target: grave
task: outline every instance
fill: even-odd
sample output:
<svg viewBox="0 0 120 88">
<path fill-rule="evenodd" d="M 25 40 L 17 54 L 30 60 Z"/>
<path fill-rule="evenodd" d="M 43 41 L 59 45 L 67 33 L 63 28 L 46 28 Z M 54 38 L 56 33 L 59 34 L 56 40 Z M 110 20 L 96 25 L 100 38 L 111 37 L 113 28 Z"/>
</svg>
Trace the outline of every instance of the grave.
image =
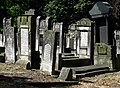
<svg viewBox="0 0 120 88">
<path fill-rule="evenodd" d="M 18 56 L 19 54 L 18 59 L 16 63 L 24 64 L 25 66 L 29 61 L 30 63 L 29 56 L 29 40 L 28 42 L 29 38 L 28 39 L 29 35 L 29 30 L 28 25 L 20 25 L 19 34 L 18 38 L 19 40 L 18 41 L 19 45 L 18 49 L 19 47 L 18 52 Z"/>
<path fill-rule="evenodd" d="M 56 54 L 56 46 L 55 42 L 56 44 L 55 39 L 55 32 L 51 30 L 46 30 L 44 31 L 43 42 L 43 55 L 41 61 L 40 70 L 48 72 L 48 74 L 52 75 L 53 73 L 54 75 L 55 69 L 55 64 L 56 58 L 55 60 Z"/>
<path fill-rule="evenodd" d="M 39 34 L 39 48 L 40 58 L 42 58 L 42 54 L 43 54 L 42 50 L 43 44 L 43 39 L 44 31 L 46 30 L 50 30 L 51 28 L 51 22 L 50 24 L 51 20 L 50 22 L 50 17 L 46 17 L 46 19 L 42 20 L 40 20 Z"/>
<path fill-rule="evenodd" d="M 63 53 L 63 23 L 62 22 L 60 23 L 53 23 L 53 31 L 55 31 L 56 35 L 57 44 L 56 57 L 56 62 L 55 69 L 58 70 L 59 56 L 59 54 Z"/>
<path fill-rule="evenodd" d="M 4 21 L 4 27 L 2 28 L 5 28 L 4 31 L 3 35 L 4 33 L 4 37 L 5 39 L 4 38 L 5 42 L 5 62 L 8 63 L 15 63 L 15 34 L 14 27 L 11 27 L 11 18 L 9 19 L 3 19 Z"/>
<path fill-rule="evenodd" d="M 116 57 L 115 62 L 116 63 L 115 66 L 117 69 L 118 70 L 120 70 L 120 31 L 119 30 L 115 30 L 114 33 L 115 34 L 114 37 L 115 38 L 114 43 L 116 47 L 113 49 L 116 49 L 112 52 L 114 52 Z"/>
<path fill-rule="evenodd" d="M 16 61 L 19 63 L 20 61 L 22 65 L 22 63 L 25 64 L 27 66 L 28 66 L 27 64 L 31 65 L 31 69 L 39 69 L 40 67 L 40 62 L 39 53 L 39 49 L 38 45 L 39 47 L 38 43 L 39 45 L 38 41 L 39 37 L 38 39 L 39 35 L 38 37 L 39 22 L 40 16 L 36 17 L 38 16 L 35 16 L 34 11 L 34 9 L 30 9 L 29 11 L 26 11 L 24 15 L 18 17 L 18 45 L 17 43 L 18 47 L 18 59 L 20 60 Z M 26 42 L 26 46 L 25 44 Z M 25 37 L 22 37 L 23 36 Z"/>
<path fill-rule="evenodd" d="M 91 16 L 94 21 L 94 28 L 91 30 L 95 30 L 93 31 L 94 33 L 94 44 L 95 48 L 94 53 L 94 64 L 105 64 L 109 66 L 109 68 L 114 69 L 116 69 L 115 64 L 116 56 L 114 52 L 115 52 L 115 45 L 113 45 L 114 39 L 113 40 L 113 35 L 114 29 L 110 29 L 112 28 L 109 26 L 113 25 L 111 23 L 110 15 L 112 8 L 108 2 L 104 2 L 98 1 L 100 2 L 97 2 L 89 12 Z"/>
<path fill-rule="evenodd" d="M 105 64 L 109 66 L 109 68 L 113 69 L 113 65 L 111 53 L 111 46 L 104 43 L 97 43 L 96 45 L 95 43 L 95 47 L 94 60 L 94 64 Z"/>
<path fill-rule="evenodd" d="M 78 56 L 81 57 L 85 57 L 83 58 L 87 57 L 85 58 L 90 58 L 90 51 L 91 37 L 91 20 L 87 18 L 82 18 L 81 20 L 76 22 L 76 27 L 75 25 L 77 32 L 76 36 L 77 34 L 76 42 L 78 43 L 76 44 L 77 50 L 76 51 Z"/>
</svg>

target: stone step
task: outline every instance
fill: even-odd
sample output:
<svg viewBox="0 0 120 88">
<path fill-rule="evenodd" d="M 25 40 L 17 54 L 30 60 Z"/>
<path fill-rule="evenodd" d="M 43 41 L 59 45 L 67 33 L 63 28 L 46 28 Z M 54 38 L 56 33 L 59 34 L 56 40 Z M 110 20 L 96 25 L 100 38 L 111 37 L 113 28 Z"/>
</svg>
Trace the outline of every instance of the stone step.
<svg viewBox="0 0 120 88">
<path fill-rule="evenodd" d="M 74 56 L 74 54 L 70 53 L 62 53 L 62 56 Z"/>
<path fill-rule="evenodd" d="M 97 70 L 84 73 L 78 74 L 73 74 L 73 79 L 76 79 L 88 76 L 90 76 L 102 74 L 110 71 L 110 69 L 104 69 L 100 70 Z"/>
<path fill-rule="evenodd" d="M 71 69 L 72 69 L 74 74 L 79 74 L 83 73 L 90 72 L 98 70 L 110 69 L 109 68 L 108 66 L 103 64 L 104 65 L 92 65 L 80 67 L 71 67 Z"/>
<path fill-rule="evenodd" d="M 76 80 L 78 80 L 78 78 L 87 76 L 91 76 L 101 74 L 108 72 L 110 72 L 110 70 L 108 66 L 104 65 L 89 65 L 89 66 L 75 67 L 62 67 L 61 71 L 58 78 L 59 79 L 67 81 Z"/>
<path fill-rule="evenodd" d="M 61 59 L 65 59 L 76 58 L 80 58 L 77 56 L 62 56 Z"/>
<path fill-rule="evenodd" d="M 61 62 L 61 66 L 64 67 L 77 67 L 86 66 L 91 64 L 91 60 L 87 58 L 82 59 L 80 58 L 70 58 L 66 59 L 62 59 Z"/>
</svg>

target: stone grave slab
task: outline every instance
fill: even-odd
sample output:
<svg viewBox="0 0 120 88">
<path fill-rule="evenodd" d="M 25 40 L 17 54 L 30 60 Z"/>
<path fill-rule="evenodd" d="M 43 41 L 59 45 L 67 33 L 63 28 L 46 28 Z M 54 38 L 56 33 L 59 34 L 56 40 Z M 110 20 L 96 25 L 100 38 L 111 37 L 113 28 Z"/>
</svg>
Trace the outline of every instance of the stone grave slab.
<svg viewBox="0 0 120 88">
<path fill-rule="evenodd" d="M 113 65 L 112 64 L 112 60 L 111 57 L 112 59 L 111 50 L 111 46 L 108 45 L 104 43 L 97 43 L 95 46 L 95 51 L 94 56 L 95 54 L 94 59 L 94 64 L 104 64 L 108 65 L 112 70 L 113 66 L 112 68 Z"/>
<path fill-rule="evenodd" d="M 55 66 L 55 55 L 56 57 L 55 48 L 55 32 L 51 30 L 47 30 L 44 32 L 43 43 L 43 55 L 41 61 L 41 65 L 40 69 L 43 71 L 45 71 L 49 73 L 50 75 L 53 74 L 55 69 L 54 70 Z"/>
<path fill-rule="evenodd" d="M 15 37 L 14 32 L 14 28 L 12 27 L 7 27 L 5 34 L 5 53 L 6 63 L 14 63 L 15 61 L 15 40 L 14 35 Z"/>
<path fill-rule="evenodd" d="M 58 78 L 59 79 L 65 81 L 71 81 L 72 79 L 72 69 L 70 68 L 63 67 L 61 70 L 60 74 Z"/>
</svg>

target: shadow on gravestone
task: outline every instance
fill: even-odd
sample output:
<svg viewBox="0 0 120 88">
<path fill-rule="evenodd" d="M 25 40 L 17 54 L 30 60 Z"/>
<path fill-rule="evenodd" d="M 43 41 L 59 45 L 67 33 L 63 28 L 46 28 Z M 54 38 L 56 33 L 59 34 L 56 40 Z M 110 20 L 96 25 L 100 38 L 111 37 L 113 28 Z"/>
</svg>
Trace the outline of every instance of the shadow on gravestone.
<svg viewBox="0 0 120 88">
<path fill-rule="evenodd" d="M 47 30 L 44 32 L 43 43 L 43 58 L 41 60 L 41 65 L 40 69 L 43 71 L 49 72 L 47 73 L 51 75 L 55 72 L 55 64 L 56 58 L 55 60 L 56 55 L 56 51 L 55 36 L 55 32 L 51 30 Z"/>
</svg>

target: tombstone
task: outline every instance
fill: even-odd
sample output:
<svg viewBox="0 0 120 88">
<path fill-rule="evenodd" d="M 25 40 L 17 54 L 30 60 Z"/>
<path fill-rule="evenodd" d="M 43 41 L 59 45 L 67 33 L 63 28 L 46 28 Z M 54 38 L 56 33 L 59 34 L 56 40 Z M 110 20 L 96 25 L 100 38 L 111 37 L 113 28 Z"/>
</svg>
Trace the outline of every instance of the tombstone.
<svg viewBox="0 0 120 88">
<path fill-rule="evenodd" d="M 113 31 L 114 30 L 110 29 L 110 24 L 111 26 L 110 21 L 110 15 L 109 15 L 111 11 L 111 7 L 112 8 L 108 2 L 99 2 L 101 1 L 97 2 L 89 12 L 91 16 L 95 22 L 95 42 L 100 43 L 112 44 L 111 43 L 112 35 Z"/>
<path fill-rule="evenodd" d="M 119 69 L 120 71 L 120 31 L 119 30 L 115 30 L 114 32 L 115 36 L 114 34 L 115 42 L 114 43 L 116 47 L 114 51 L 112 52 L 115 52 L 115 56 L 116 56 L 115 62 L 116 64 L 115 65 L 118 71 Z"/>
<path fill-rule="evenodd" d="M 94 63 L 98 63 L 101 64 L 105 63 L 106 64 L 112 69 L 114 69 L 115 65 L 114 65 L 116 62 L 115 63 L 116 57 L 115 53 L 112 52 L 115 51 L 115 46 L 113 45 L 114 41 L 114 34 L 113 36 L 114 29 L 111 28 L 111 24 L 112 26 L 111 21 L 112 21 L 110 16 L 112 8 L 108 2 L 99 2 L 101 1 L 97 2 L 89 12 L 91 16 L 94 21 L 94 28 L 91 30 L 95 30 L 92 32 L 94 33 L 94 37 L 93 37 L 95 41 L 94 40 L 95 46 L 95 47 L 99 47 L 97 49 L 97 56 L 99 59 L 94 58 Z M 95 48 L 94 54 L 96 55 L 96 50 Z"/>
<path fill-rule="evenodd" d="M 120 31 L 118 30 L 116 30 L 114 31 L 115 35 L 116 36 L 114 36 L 116 40 L 116 45 L 117 51 L 116 49 L 116 54 L 120 54 Z"/>
<path fill-rule="evenodd" d="M 0 47 L 4 46 L 3 45 L 3 34 L 0 34 Z"/>
<path fill-rule="evenodd" d="M 18 43 L 19 48 L 18 51 L 19 49 L 18 54 L 19 52 L 19 57 L 17 58 L 19 58 L 17 62 L 16 63 L 22 64 L 26 65 L 29 61 L 30 63 L 29 58 L 29 51 L 30 53 L 29 48 L 29 30 L 28 25 L 20 25 L 20 27 L 19 31 L 20 29 L 19 34 L 18 40 L 19 39 L 18 41 L 19 45 Z"/>
<path fill-rule="evenodd" d="M 3 21 L 3 29 L 4 27 L 3 36 L 3 42 L 6 42 L 4 43 L 5 47 L 5 62 L 8 63 L 14 63 L 15 61 L 15 34 L 14 29 L 15 28 L 11 27 L 11 18 L 7 19 L 4 18 Z"/>
<path fill-rule="evenodd" d="M 86 18 L 82 18 L 81 20 L 76 22 L 77 36 L 77 45 L 76 43 L 77 51 L 77 55 L 79 55 L 81 57 L 86 57 L 90 58 L 90 51 L 91 37 L 91 23 L 90 19 Z"/>
<path fill-rule="evenodd" d="M 94 58 L 94 62 L 95 66 L 97 64 L 103 65 L 101 64 L 109 66 L 109 68 L 113 69 L 113 63 L 111 57 L 112 59 L 111 50 L 111 46 L 104 43 L 97 43 L 95 46 L 95 51 Z"/>
<path fill-rule="evenodd" d="M 58 70 L 59 56 L 59 53 L 60 55 L 63 51 L 63 23 L 62 22 L 60 23 L 53 23 L 53 31 L 55 31 L 56 35 L 57 46 L 56 55 L 56 66 L 55 64 L 56 68 L 55 66 L 56 70 Z"/>
<path fill-rule="evenodd" d="M 59 79 L 63 81 L 72 81 L 73 79 L 72 74 L 73 76 L 72 69 L 71 68 L 63 67 L 61 70 L 60 74 L 58 78 Z"/>
<path fill-rule="evenodd" d="M 48 17 L 44 20 L 41 20 L 40 22 L 39 35 L 39 46 L 40 58 L 42 58 L 42 53 L 43 39 L 44 31 L 46 30 L 50 30 L 51 28 L 50 21 L 50 17 Z"/>
<path fill-rule="evenodd" d="M 39 51 L 39 34 L 40 22 L 41 16 L 38 16 L 36 20 L 36 42 L 35 51 Z"/>
<path fill-rule="evenodd" d="M 55 45 L 56 47 L 55 42 L 56 44 L 55 39 L 55 32 L 51 30 L 46 30 L 44 31 L 43 44 L 43 56 L 42 56 L 40 69 L 43 71 L 49 72 L 47 73 L 51 75 L 54 74 L 55 70 L 55 61 L 56 53 L 56 49 Z"/>
</svg>

